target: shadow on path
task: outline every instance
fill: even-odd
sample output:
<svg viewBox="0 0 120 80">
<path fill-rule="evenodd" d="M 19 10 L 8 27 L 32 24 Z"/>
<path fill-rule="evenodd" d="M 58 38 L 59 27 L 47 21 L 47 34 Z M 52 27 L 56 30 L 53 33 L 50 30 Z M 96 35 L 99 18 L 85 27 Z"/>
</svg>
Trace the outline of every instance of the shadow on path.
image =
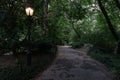
<svg viewBox="0 0 120 80">
<path fill-rule="evenodd" d="M 82 53 L 79 51 L 73 49 L 68 46 L 59 46 L 58 49 L 58 55 L 56 59 L 51 66 L 52 67 L 50 67 L 45 71 L 44 71 L 40 77 L 35 78 L 35 80 L 112 80 L 112 76 L 111 75 L 108 71 L 106 67 L 98 62 L 92 59 L 88 56 L 87 55 Z"/>
</svg>

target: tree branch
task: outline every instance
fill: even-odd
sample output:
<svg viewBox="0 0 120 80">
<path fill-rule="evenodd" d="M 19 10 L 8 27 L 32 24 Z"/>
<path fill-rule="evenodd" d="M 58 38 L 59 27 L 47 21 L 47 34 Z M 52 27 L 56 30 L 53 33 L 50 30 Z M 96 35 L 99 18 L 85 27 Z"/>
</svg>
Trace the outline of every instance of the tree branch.
<svg viewBox="0 0 120 80">
<path fill-rule="evenodd" d="M 105 18 L 109 28 L 112 34 L 116 41 L 120 40 L 119 39 L 118 35 L 117 35 L 116 31 L 113 26 L 112 22 L 111 22 L 109 17 L 103 5 L 102 4 L 101 0 L 97 0 L 98 2 L 98 4 Z"/>
</svg>

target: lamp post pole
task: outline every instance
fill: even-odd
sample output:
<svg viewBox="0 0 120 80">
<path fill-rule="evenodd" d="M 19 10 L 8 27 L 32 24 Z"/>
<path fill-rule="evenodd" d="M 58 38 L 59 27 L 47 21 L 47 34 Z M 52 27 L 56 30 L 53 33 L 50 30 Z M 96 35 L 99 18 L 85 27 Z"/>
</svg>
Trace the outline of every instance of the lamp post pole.
<svg viewBox="0 0 120 80">
<path fill-rule="evenodd" d="M 28 45 L 27 50 L 28 48 L 27 53 L 27 65 L 30 66 L 31 64 L 31 47 L 30 42 L 31 44 L 31 37 L 30 39 L 31 33 L 31 16 L 29 16 L 27 17 L 28 23 L 28 29 L 27 36 L 28 34 L 27 41 L 27 47 Z"/>
<path fill-rule="evenodd" d="M 27 38 L 27 65 L 30 66 L 31 64 L 31 24 L 32 16 L 34 11 L 31 7 L 27 7 L 25 10 L 27 15 L 27 25 L 28 23 L 27 27 L 28 25 Z"/>
</svg>

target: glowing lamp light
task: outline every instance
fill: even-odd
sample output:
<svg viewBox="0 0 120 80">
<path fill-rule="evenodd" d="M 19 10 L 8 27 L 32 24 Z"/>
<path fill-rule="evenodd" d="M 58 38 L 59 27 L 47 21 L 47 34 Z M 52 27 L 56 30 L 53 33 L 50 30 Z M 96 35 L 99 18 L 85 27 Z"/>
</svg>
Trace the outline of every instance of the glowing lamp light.
<svg viewBox="0 0 120 80">
<path fill-rule="evenodd" d="M 34 12 L 33 8 L 29 7 L 28 6 L 25 10 L 27 16 L 32 16 Z"/>
</svg>

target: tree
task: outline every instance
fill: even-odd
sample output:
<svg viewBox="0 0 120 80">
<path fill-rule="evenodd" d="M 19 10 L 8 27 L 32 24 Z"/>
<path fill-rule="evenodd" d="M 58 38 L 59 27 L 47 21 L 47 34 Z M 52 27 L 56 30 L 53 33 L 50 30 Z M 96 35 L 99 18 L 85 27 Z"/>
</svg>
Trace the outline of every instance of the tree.
<svg viewBox="0 0 120 80">
<path fill-rule="evenodd" d="M 117 42 L 117 46 L 115 50 L 115 53 L 119 53 L 120 52 L 119 47 L 120 49 L 120 43 L 119 38 L 117 34 L 115 29 L 114 28 L 110 19 L 103 5 L 102 4 L 101 0 L 98 0 L 98 4 L 105 18 L 110 30 Z M 118 4 L 119 4 L 119 3 L 118 2 Z"/>
<path fill-rule="evenodd" d="M 85 13 L 85 9 L 81 6 L 81 2 L 80 1 L 76 1 L 72 0 L 74 1 L 71 0 L 70 3 L 70 13 L 68 14 L 68 18 L 69 17 L 72 29 L 73 29 L 79 38 L 80 40 L 81 37 L 79 33 L 76 28 L 75 29 L 74 23 L 84 18 Z"/>
<path fill-rule="evenodd" d="M 101 0 L 98 0 L 98 4 L 105 18 L 110 30 L 114 37 L 117 42 L 119 39 L 118 35 L 117 35 L 116 31 L 113 26 L 111 21 L 110 20 L 110 19 L 103 5 L 102 4 Z"/>
<path fill-rule="evenodd" d="M 47 25 L 48 20 L 47 22 L 48 12 L 48 5 L 50 2 L 50 0 L 43 0 L 42 2 L 43 6 L 42 4 L 43 8 L 42 6 L 43 9 L 42 16 L 43 14 L 42 19 L 42 36 L 45 37 L 47 32 L 47 28 L 48 24 Z"/>
<path fill-rule="evenodd" d="M 118 0 L 114 0 L 116 4 L 116 5 L 119 9 L 120 11 L 120 1 Z"/>
</svg>

